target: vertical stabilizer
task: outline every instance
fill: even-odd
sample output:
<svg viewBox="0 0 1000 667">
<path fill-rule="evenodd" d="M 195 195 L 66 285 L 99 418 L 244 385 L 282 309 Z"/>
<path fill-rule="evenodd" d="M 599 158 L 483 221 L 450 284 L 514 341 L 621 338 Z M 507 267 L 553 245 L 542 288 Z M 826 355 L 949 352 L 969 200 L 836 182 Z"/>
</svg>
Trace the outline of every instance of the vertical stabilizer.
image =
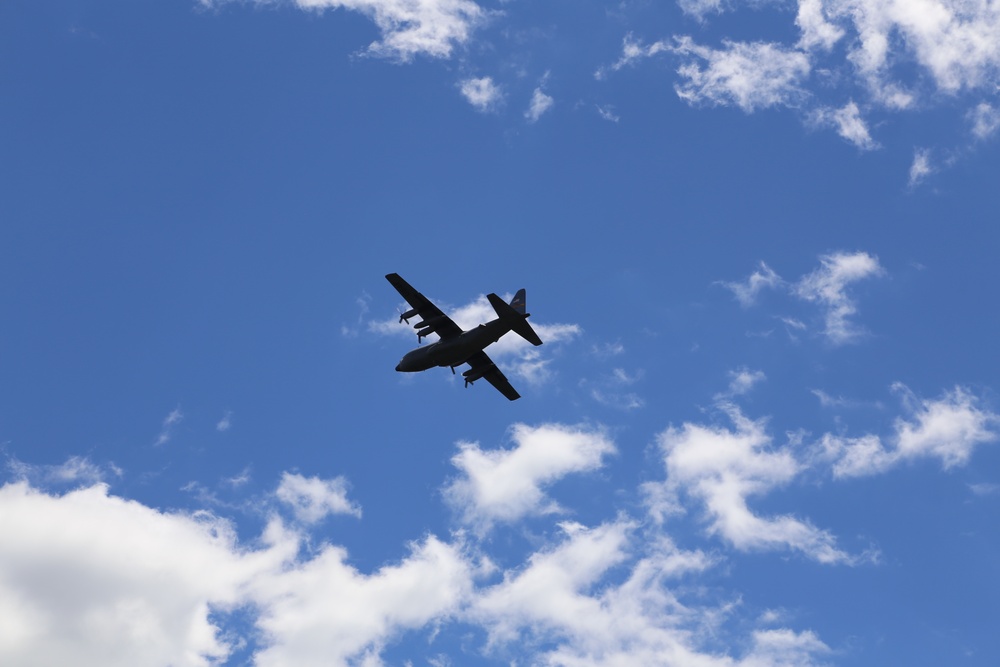
<svg viewBox="0 0 1000 667">
<path fill-rule="evenodd" d="M 526 290 L 522 287 L 515 295 L 509 305 L 522 316 L 526 316 Z"/>
</svg>

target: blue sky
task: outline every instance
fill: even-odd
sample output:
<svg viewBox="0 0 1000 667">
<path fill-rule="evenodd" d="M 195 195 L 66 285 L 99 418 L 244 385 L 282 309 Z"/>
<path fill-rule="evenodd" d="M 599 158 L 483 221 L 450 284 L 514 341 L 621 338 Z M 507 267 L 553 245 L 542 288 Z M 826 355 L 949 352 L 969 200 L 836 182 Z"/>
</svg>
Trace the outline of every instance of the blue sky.
<svg viewBox="0 0 1000 667">
<path fill-rule="evenodd" d="M 126 1 L 12 1 L 0 5 L 0 585 L 0 663 L 16 665 L 396 665 L 708 666 L 996 664 L 1000 484 L 996 210 L 1000 111 L 1000 11 L 993 2 L 858 0 L 618 2 L 476 2 L 472 0 Z M 404 302 L 382 276 L 395 271 L 468 327 L 493 316 L 484 295 L 525 289 L 542 348 L 508 336 L 488 350 L 523 397 L 512 404 L 483 382 L 467 389 L 444 368 L 406 377 L 392 370 L 417 337 L 396 318 Z"/>
</svg>

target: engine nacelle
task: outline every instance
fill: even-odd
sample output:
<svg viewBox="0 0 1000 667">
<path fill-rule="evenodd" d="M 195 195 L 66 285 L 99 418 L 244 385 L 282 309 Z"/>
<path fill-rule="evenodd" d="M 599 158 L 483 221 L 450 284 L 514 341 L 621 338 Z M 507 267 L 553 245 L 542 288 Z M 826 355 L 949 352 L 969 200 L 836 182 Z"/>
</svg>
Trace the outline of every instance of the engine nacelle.
<svg viewBox="0 0 1000 667">
<path fill-rule="evenodd" d="M 465 380 L 465 386 L 467 387 L 472 384 L 477 380 L 480 379 L 494 368 L 495 368 L 495 363 L 481 368 L 468 370 L 462 373 Z"/>
<path fill-rule="evenodd" d="M 418 310 L 415 308 L 406 311 L 400 314 L 399 322 L 401 323 L 405 321 L 408 325 L 409 318 L 416 316 L 418 314 Z"/>
<path fill-rule="evenodd" d="M 417 323 L 414 328 L 419 330 L 422 329 L 428 329 L 428 331 L 433 331 L 437 324 L 441 323 L 445 318 L 442 316 L 437 316 L 422 321 Z"/>
</svg>

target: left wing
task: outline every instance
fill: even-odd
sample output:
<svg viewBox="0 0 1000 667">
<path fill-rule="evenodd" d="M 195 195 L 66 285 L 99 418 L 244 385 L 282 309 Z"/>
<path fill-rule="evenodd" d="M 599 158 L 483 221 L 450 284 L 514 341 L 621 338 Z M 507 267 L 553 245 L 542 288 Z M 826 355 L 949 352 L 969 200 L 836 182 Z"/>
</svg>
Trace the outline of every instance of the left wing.
<svg viewBox="0 0 1000 667">
<path fill-rule="evenodd" d="M 386 274 L 386 278 L 411 306 L 413 309 L 401 315 L 400 321 L 415 316 L 420 316 L 423 320 L 414 327 L 418 330 L 418 338 L 422 338 L 432 332 L 437 333 L 442 340 L 456 337 L 464 331 L 428 299 L 414 288 L 396 273 Z"/>
<path fill-rule="evenodd" d="M 497 389 L 507 398 L 512 401 L 521 397 L 500 370 L 484 351 L 479 351 L 467 360 L 471 368 L 463 373 L 467 386 L 479 378 L 484 378 Z"/>
</svg>

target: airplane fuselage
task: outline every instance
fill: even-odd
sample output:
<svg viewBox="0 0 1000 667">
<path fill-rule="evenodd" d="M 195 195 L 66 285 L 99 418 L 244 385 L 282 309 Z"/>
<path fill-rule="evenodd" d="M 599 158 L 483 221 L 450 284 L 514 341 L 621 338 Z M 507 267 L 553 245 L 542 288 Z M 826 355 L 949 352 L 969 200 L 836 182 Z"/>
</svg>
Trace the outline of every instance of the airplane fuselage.
<svg viewBox="0 0 1000 667">
<path fill-rule="evenodd" d="M 419 372 L 435 367 L 456 367 L 466 362 L 472 355 L 483 350 L 512 329 L 498 318 L 462 333 L 458 336 L 447 340 L 441 340 L 415 349 L 406 354 L 394 369 L 401 372 Z"/>
</svg>

